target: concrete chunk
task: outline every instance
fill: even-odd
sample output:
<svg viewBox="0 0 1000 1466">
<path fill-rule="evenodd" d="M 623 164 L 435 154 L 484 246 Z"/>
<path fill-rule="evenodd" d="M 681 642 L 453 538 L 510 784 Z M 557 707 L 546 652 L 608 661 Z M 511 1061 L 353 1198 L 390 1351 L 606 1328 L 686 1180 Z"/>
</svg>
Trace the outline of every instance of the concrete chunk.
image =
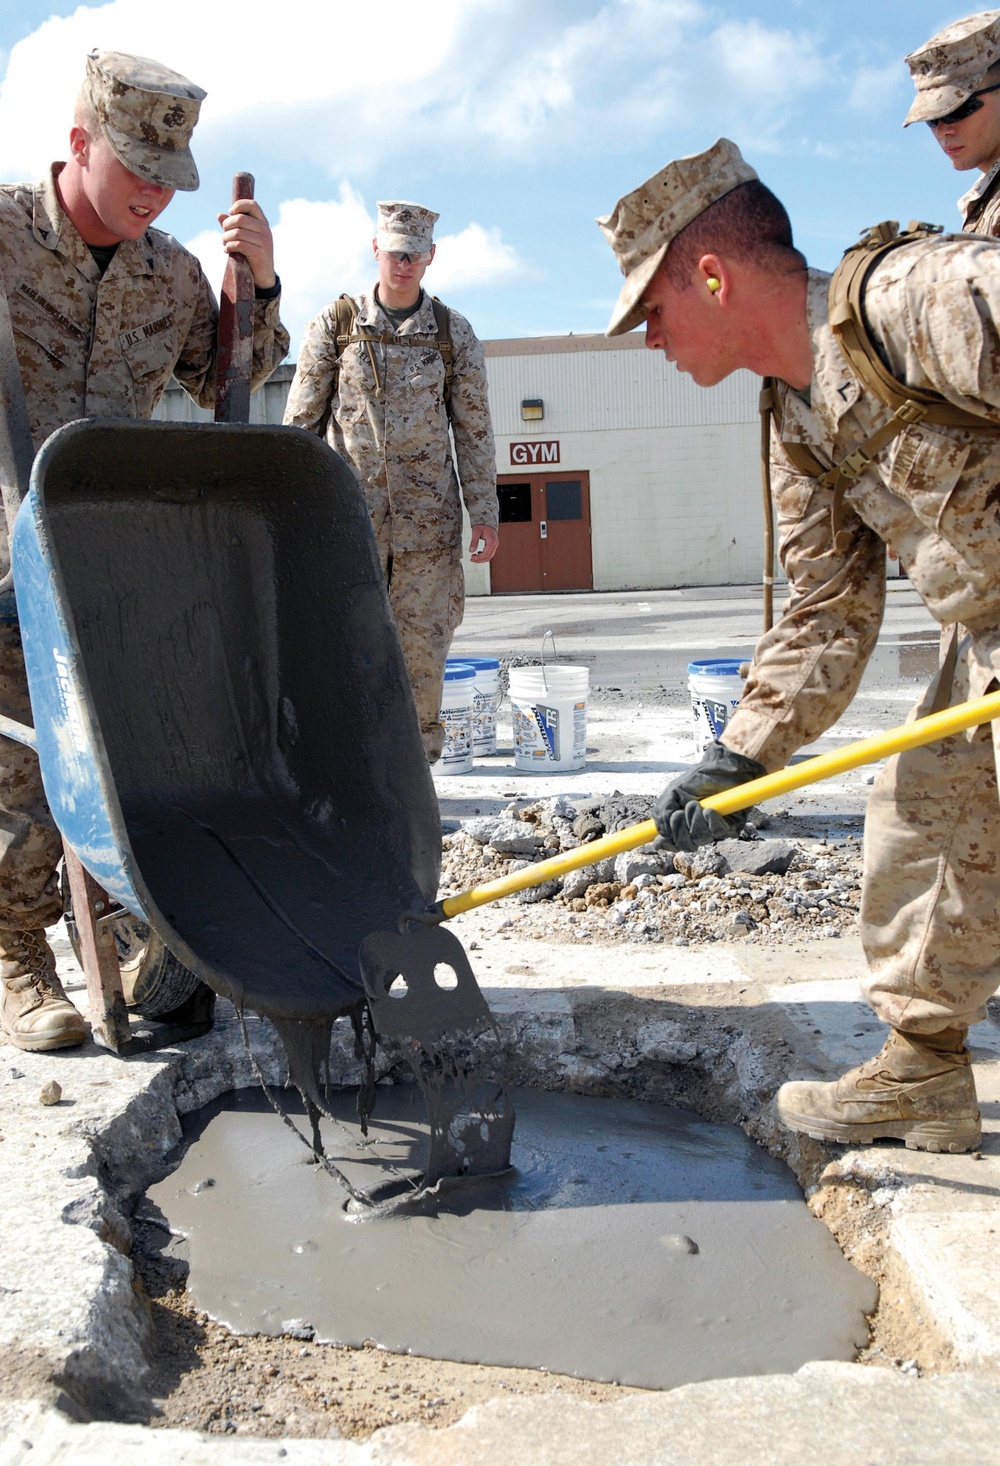
<svg viewBox="0 0 1000 1466">
<path fill-rule="evenodd" d="M 724 857 L 729 871 L 755 875 L 786 873 L 797 853 L 796 847 L 786 841 L 776 840 L 748 841 L 729 840 L 718 843 L 717 852 Z"/>
</svg>

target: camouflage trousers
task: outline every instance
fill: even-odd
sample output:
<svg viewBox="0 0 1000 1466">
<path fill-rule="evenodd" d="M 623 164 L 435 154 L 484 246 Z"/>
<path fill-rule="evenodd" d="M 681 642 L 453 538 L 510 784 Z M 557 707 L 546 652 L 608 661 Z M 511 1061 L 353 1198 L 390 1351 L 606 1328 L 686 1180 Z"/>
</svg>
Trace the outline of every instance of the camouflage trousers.
<svg viewBox="0 0 1000 1466">
<path fill-rule="evenodd" d="M 62 854 L 62 841 L 47 807 L 36 753 L 15 741 L 0 737 L 0 926 L 34 930 L 53 924 L 60 918 L 62 906 L 56 869 Z M 15 622 L 0 621 L 0 712 L 20 722 L 30 724 L 32 719 L 19 630 Z"/>
<path fill-rule="evenodd" d="M 998 800 L 997 756 L 988 726 L 891 757 L 876 780 L 866 814 L 864 879 L 861 908 L 861 935 L 870 968 L 862 989 L 877 1014 L 884 1022 L 908 1032 L 931 1033 L 953 1024 L 969 1025 L 984 1016 L 984 1002 L 1000 985 L 1000 804 Z M 921 716 L 968 699 L 970 638 L 950 643 L 946 632 L 941 670 L 912 716 Z"/>
<path fill-rule="evenodd" d="M 455 629 L 460 624 L 464 609 L 464 581 L 459 550 L 391 551 L 387 526 L 375 534 L 389 595 L 390 604 L 401 643 L 428 761 L 434 763 L 440 758 L 445 733 L 440 717 L 445 664 Z"/>
</svg>

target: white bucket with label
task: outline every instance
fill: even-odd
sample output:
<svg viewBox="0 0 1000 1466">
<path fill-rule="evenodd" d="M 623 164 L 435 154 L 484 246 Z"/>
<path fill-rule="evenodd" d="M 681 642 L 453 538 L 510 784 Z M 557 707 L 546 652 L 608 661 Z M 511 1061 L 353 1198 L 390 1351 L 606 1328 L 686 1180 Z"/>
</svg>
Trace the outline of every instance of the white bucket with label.
<svg viewBox="0 0 1000 1466">
<path fill-rule="evenodd" d="M 740 672 L 743 662 L 739 659 L 715 658 L 688 662 L 688 682 L 691 701 L 696 747 L 700 752 L 721 735 L 742 697 L 744 685 Z"/>
<path fill-rule="evenodd" d="M 586 748 L 586 713 L 589 688 L 589 668 L 564 664 L 544 666 L 512 667 L 508 675 L 515 748 L 515 769 L 543 774 L 584 768 Z"/>
<path fill-rule="evenodd" d="M 445 735 L 441 758 L 433 768 L 436 775 L 462 774 L 471 771 L 473 764 L 472 722 L 475 670 L 471 665 L 449 659 L 446 663 L 443 686 L 440 719 L 444 727 Z"/>
<path fill-rule="evenodd" d="M 476 757 L 495 755 L 497 751 L 496 722 L 500 699 L 499 683 L 500 675 L 500 664 L 498 658 L 486 656 L 469 656 L 454 659 L 472 666 L 475 670 L 473 708 L 473 752 Z"/>
</svg>

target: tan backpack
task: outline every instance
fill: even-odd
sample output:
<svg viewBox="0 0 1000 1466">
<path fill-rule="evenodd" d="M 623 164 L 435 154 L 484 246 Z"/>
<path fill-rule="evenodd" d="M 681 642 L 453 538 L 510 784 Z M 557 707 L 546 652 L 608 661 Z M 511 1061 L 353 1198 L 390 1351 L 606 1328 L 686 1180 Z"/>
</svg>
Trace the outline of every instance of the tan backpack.
<svg viewBox="0 0 1000 1466">
<path fill-rule="evenodd" d="M 423 335 L 406 336 L 375 334 L 356 330 L 357 307 L 353 298 L 346 293 L 340 295 L 335 303 L 336 337 L 336 356 L 338 363 L 345 347 L 351 344 L 366 344 L 376 383 L 376 400 L 382 400 L 383 394 L 372 344 L 414 345 L 427 346 L 429 340 Z M 444 387 L 444 403 L 450 419 L 454 368 L 449 309 L 436 297 L 431 297 L 437 331 L 434 343 L 442 357 L 445 372 Z"/>
</svg>

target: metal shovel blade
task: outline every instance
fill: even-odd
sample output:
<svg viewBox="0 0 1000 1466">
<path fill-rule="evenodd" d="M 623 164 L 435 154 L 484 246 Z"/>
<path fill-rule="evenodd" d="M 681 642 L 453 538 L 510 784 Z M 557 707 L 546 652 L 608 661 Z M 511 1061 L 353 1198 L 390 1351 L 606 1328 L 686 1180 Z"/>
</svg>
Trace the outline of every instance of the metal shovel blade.
<svg viewBox="0 0 1000 1466">
<path fill-rule="evenodd" d="M 508 1169 L 515 1116 L 501 1073 L 501 1058 L 496 1026 L 459 939 L 442 927 L 413 924 L 405 933 L 373 932 L 362 943 L 360 953 L 362 974 L 375 1028 L 381 1037 L 400 1043 L 426 1099 L 430 1129 L 430 1148 L 423 1185 L 430 1188 L 443 1178 L 491 1175 Z"/>
</svg>

